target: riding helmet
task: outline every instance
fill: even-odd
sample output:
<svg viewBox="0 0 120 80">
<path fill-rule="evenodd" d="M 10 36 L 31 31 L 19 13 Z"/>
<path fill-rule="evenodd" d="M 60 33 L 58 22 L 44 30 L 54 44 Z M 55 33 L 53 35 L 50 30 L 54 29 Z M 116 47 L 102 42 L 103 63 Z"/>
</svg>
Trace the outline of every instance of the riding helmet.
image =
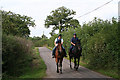
<svg viewBox="0 0 120 80">
<path fill-rule="evenodd" d="M 75 35 L 76 35 L 76 33 L 72 34 Z"/>
<path fill-rule="evenodd" d="M 58 37 L 63 35 L 59 34 Z"/>
</svg>

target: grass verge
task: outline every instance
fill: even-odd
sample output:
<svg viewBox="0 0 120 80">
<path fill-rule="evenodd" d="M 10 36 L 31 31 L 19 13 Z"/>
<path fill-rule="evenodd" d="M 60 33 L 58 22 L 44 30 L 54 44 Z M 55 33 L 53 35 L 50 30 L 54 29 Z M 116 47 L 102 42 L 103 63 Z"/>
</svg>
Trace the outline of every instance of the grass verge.
<svg viewBox="0 0 120 80">
<path fill-rule="evenodd" d="M 45 75 L 46 77 L 46 66 L 44 62 L 40 56 L 39 54 L 39 50 L 40 49 L 36 48 L 34 50 L 33 56 L 33 60 L 31 66 L 32 67 L 26 67 L 26 72 L 21 76 L 18 78 L 40 78 L 40 79 L 44 77 Z"/>
<path fill-rule="evenodd" d="M 111 77 L 111 78 L 120 79 L 119 75 L 115 72 L 118 72 L 112 69 L 98 69 L 90 68 L 85 62 L 84 64 L 81 60 L 80 65 L 94 71 L 99 73 L 103 75 Z"/>
<path fill-rule="evenodd" d="M 47 46 L 48 49 L 52 50 L 52 48 Z"/>
</svg>

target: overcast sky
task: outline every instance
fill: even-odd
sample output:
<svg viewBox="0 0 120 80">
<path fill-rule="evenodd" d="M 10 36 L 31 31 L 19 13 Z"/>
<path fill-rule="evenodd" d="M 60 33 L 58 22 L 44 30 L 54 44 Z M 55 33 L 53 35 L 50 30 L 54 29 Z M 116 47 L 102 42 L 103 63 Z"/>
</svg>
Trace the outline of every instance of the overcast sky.
<svg viewBox="0 0 120 80">
<path fill-rule="evenodd" d="M 120 19 L 120 2 L 119 0 L 118 7 L 118 15 Z"/>
<path fill-rule="evenodd" d="M 114 0 L 108 4 L 101 8 L 85 16 L 81 17 L 78 16 L 80 16 L 95 9 L 96 8 L 104 4 L 109 1 L 111 0 L 0 0 L 0 7 L 2 7 L 2 10 L 9 11 L 11 11 L 17 14 L 26 15 L 32 17 L 35 21 L 36 27 L 32 28 L 33 27 L 30 27 L 31 33 L 30 35 L 31 37 L 36 36 L 41 36 L 43 33 L 44 30 L 44 34 L 48 37 L 50 37 L 49 31 L 50 33 L 52 29 L 52 28 L 47 29 L 45 28 L 44 27 L 44 21 L 46 18 L 48 14 L 49 16 L 51 11 L 56 9 L 62 6 L 66 6 L 65 7 L 73 10 L 76 11 L 76 15 L 74 17 L 76 20 L 77 18 L 82 26 L 83 22 L 87 22 L 93 20 L 94 17 L 97 17 L 105 20 L 106 19 L 110 20 L 112 17 L 116 17 L 117 19 L 118 15 L 118 3 L 120 0 Z"/>
</svg>

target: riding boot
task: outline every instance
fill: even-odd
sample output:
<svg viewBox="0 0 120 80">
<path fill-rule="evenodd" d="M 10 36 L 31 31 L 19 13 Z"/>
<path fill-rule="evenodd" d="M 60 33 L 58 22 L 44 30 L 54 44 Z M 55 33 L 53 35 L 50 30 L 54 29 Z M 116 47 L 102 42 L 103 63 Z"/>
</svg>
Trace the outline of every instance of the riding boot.
<svg viewBox="0 0 120 80">
<path fill-rule="evenodd" d="M 52 54 L 52 58 L 55 58 L 55 56 L 56 55 Z"/>
<path fill-rule="evenodd" d="M 68 57 L 67 56 L 65 49 L 64 48 L 64 53 L 65 53 L 64 57 Z"/>
<path fill-rule="evenodd" d="M 62 45 L 62 48 L 64 53 L 64 57 L 67 57 L 67 55 L 64 47 Z"/>
<path fill-rule="evenodd" d="M 72 53 L 72 47 L 70 50 L 70 53 Z"/>
<path fill-rule="evenodd" d="M 56 58 L 55 57 L 56 46 L 55 48 L 54 46 L 52 54 L 52 58 Z"/>
<path fill-rule="evenodd" d="M 65 57 L 67 57 L 66 50 L 65 52 Z"/>
<path fill-rule="evenodd" d="M 70 53 L 72 53 L 72 47 L 73 49 L 72 45 L 69 50 L 70 50 Z"/>
</svg>

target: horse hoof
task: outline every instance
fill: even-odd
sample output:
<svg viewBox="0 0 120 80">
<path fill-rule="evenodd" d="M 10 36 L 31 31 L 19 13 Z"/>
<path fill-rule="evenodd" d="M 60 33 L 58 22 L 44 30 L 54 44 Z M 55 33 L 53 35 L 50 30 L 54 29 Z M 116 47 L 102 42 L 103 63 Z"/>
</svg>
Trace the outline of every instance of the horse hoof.
<svg viewBox="0 0 120 80">
<path fill-rule="evenodd" d="M 78 69 L 78 67 L 76 67 L 76 72 Z"/>
<path fill-rule="evenodd" d="M 77 69 L 78 71 L 78 66 Z"/>
<path fill-rule="evenodd" d="M 76 70 L 77 72 L 77 67 Z"/>
<path fill-rule="evenodd" d="M 62 74 L 62 72 L 59 73 Z"/>
<path fill-rule="evenodd" d="M 76 68 L 74 65 L 74 70 Z"/>
<path fill-rule="evenodd" d="M 59 71 L 56 72 L 59 73 Z"/>
</svg>

